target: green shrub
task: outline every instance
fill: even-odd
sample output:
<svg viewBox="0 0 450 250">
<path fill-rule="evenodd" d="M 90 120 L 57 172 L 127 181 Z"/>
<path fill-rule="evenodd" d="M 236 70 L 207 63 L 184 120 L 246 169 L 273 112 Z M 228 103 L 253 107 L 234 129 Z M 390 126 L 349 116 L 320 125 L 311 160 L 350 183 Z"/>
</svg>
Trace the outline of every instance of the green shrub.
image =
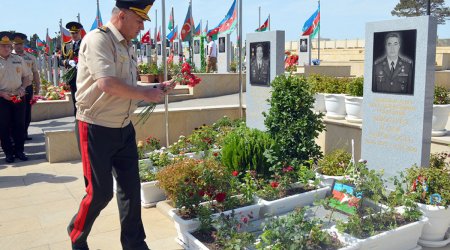
<svg viewBox="0 0 450 250">
<path fill-rule="evenodd" d="M 448 90 L 444 87 L 439 86 L 435 86 L 434 93 L 434 104 L 437 105 L 443 105 L 450 104 L 450 91 Z"/>
<path fill-rule="evenodd" d="M 272 94 L 268 101 L 270 106 L 268 113 L 264 112 L 265 120 L 265 125 L 270 135 L 275 141 L 275 145 L 269 153 L 270 162 L 279 163 L 280 167 L 287 163 L 300 164 L 305 163 L 311 159 L 316 160 L 322 156 L 320 148 L 315 141 L 320 132 L 324 131 L 325 127 L 322 121 L 323 114 L 313 112 L 314 98 L 307 83 L 307 79 L 303 77 L 298 77 L 281 75 L 275 78 L 275 80 L 271 83 L 272 87 Z"/>
<path fill-rule="evenodd" d="M 362 97 L 363 95 L 364 78 L 362 77 L 358 77 L 353 79 L 347 84 L 346 89 L 346 94 L 353 96 Z"/>
<path fill-rule="evenodd" d="M 337 149 L 329 154 L 325 155 L 323 159 L 319 160 L 318 165 L 318 171 L 323 174 L 325 175 L 336 176 L 341 176 L 345 175 L 346 169 L 348 168 L 351 158 L 351 154 L 342 149 Z"/>
<path fill-rule="evenodd" d="M 235 170 L 239 172 L 244 172 L 247 170 L 254 170 L 259 174 L 261 174 L 266 177 L 271 176 L 269 171 L 270 165 L 264 155 L 265 151 L 270 148 L 273 142 L 267 133 L 255 129 L 251 129 L 244 126 L 241 126 L 228 134 L 224 139 L 222 149 L 222 163 L 231 171 Z"/>
<path fill-rule="evenodd" d="M 324 80 L 326 80 L 326 86 L 325 93 L 340 94 L 345 94 L 347 89 L 347 85 L 351 82 L 351 79 L 349 78 L 342 78 L 332 77 L 328 77 Z"/>
<path fill-rule="evenodd" d="M 326 77 L 319 75 L 314 74 L 307 77 L 307 82 L 310 87 L 311 87 L 311 91 L 314 93 L 325 93 L 326 87 L 326 81 L 327 77 Z"/>
</svg>

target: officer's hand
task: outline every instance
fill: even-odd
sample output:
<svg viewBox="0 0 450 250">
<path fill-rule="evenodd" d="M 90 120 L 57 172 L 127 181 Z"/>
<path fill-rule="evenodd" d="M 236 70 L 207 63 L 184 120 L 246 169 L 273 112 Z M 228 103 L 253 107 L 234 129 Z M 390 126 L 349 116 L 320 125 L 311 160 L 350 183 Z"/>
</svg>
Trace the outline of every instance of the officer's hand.
<svg viewBox="0 0 450 250">
<path fill-rule="evenodd" d="M 146 89 L 144 94 L 145 96 L 145 97 L 144 101 L 153 103 L 157 103 L 161 101 L 165 94 L 165 92 L 158 86 L 160 85 L 154 85 L 153 87 Z"/>
<path fill-rule="evenodd" d="M 6 100 L 10 101 L 11 100 L 11 96 L 5 92 L 0 91 L 0 97 L 5 99 Z"/>
<path fill-rule="evenodd" d="M 159 84 L 159 88 L 161 88 L 166 94 L 170 92 L 175 88 L 176 84 L 177 83 L 172 80 L 168 81 L 167 81 Z"/>
<path fill-rule="evenodd" d="M 24 88 L 22 87 L 20 87 L 18 91 L 18 95 L 19 97 L 23 97 L 24 96 L 26 92 Z"/>
<path fill-rule="evenodd" d="M 76 67 L 76 62 L 74 60 L 70 60 L 68 64 L 73 68 Z"/>
</svg>

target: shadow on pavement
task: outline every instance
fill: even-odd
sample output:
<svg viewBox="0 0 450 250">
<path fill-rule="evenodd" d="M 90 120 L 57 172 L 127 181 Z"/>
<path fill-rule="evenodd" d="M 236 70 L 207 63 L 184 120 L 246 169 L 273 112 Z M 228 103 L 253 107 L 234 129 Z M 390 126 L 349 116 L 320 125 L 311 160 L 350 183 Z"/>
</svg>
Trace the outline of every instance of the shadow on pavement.
<svg viewBox="0 0 450 250">
<path fill-rule="evenodd" d="M 32 185 L 32 184 L 44 182 L 49 183 L 67 183 L 72 182 L 77 180 L 78 178 L 71 176 L 57 176 L 52 174 L 30 173 L 23 176 L 0 176 L 0 188 L 8 188 L 15 187 Z"/>
</svg>

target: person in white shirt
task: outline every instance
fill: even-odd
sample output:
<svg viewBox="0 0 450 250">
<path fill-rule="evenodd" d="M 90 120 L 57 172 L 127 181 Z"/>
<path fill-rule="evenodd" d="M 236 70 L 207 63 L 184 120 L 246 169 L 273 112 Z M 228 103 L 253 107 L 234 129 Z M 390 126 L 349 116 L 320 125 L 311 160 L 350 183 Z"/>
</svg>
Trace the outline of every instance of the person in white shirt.
<svg viewBox="0 0 450 250">
<path fill-rule="evenodd" d="M 206 72 L 209 73 L 212 71 L 217 71 L 217 46 L 213 39 L 212 40 L 212 36 L 208 36 L 208 45 L 209 49 L 208 54 L 208 61 L 207 65 Z"/>
</svg>

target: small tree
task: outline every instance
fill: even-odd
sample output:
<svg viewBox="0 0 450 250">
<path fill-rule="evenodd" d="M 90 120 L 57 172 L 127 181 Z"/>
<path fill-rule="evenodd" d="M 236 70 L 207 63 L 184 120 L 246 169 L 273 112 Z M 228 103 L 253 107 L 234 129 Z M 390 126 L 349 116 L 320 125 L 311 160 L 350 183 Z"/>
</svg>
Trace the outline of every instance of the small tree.
<svg viewBox="0 0 450 250">
<path fill-rule="evenodd" d="M 422 16 L 427 14 L 427 6 L 428 0 L 400 0 L 400 1 L 391 12 L 392 15 L 401 17 L 402 16 L 407 17 L 418 16 Z M 445 0 L 431 0 L 431 6 L 430 11 L 431 15 L 437 18 L 439 24 L 445 24 L 446 20 L 450 15 L 450 8 L 445 6 Z"/>
</svg>

